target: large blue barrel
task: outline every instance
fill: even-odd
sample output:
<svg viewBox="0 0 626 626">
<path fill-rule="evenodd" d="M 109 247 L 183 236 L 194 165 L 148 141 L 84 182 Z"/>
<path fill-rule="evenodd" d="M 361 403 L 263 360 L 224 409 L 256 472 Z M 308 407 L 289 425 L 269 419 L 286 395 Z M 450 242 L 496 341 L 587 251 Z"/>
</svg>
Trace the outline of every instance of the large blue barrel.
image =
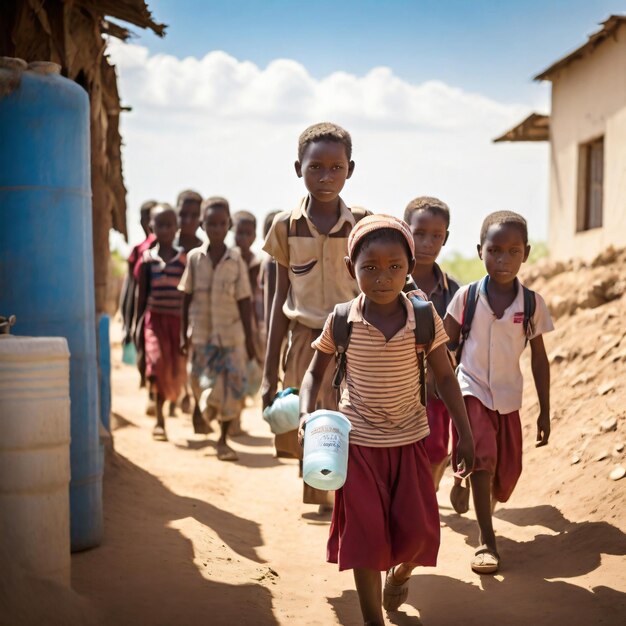
<svg viewBox="0 0 626 626">
<path fill-rule="evenodd" d="M 47 73 L 46 63 L 39 70 L 18 72 L 19 82 L 11 93 L 0 98 L 0 268 L 0 313 L 17 315 L 16 335 L 61 336 L 67 339 L 70 351 L 71 445 L 70 522 L 72 551 L 98 546 L 102 535 L 102 466 L 99 451 L 99 432 L 98 381 L 94 290 L 90 169 L 89 103 L 87 93 L 77 84 L 55 73 Z"/>
</svg>

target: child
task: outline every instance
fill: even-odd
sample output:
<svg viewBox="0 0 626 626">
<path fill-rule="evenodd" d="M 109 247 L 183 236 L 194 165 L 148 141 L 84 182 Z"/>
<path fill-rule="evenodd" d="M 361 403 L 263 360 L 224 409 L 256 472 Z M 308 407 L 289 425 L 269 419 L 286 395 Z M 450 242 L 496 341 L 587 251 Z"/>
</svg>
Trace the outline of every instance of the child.
<svg viewBox="0 0 626 626">
<path fill-rule="evenodd" d="M 231 227 L 229 204 L 224 198 L 212 197 L 203 202 L 204 228 L 208 237 L 208 242 L 190 252 L 187 267 L 178 287 L 184 294 L 180 338 L 180 351 L 186 355 L 191 342 L 192 350 L 191 382 L 196 404 L 194 414 L 204 413 L 208 421 L 215 416 L 220 420 L 221 431 L 217 449 L 218 460 L 237 461 L 237 453 L 227 444 L 227 436 L 231 422 L 239 417 L 243 405 L 247 359 L 255 358 L 251 321 L 251 294 L 247 268 L 239 252 L 225 245 L 225 238 Z M 190 325 L 191 337 L 187 334 Z"/>
<path fill-rule="evenodd" d="M 434 566 L 437 558 L 440 530 L 437 502 L 423 439 L 428 433 L 428 421 L 420 399 L 419 368 L 414 334 L 415 318 L 413 306 L 402 290 L 414 263 L 414 238 L 404 222 L 390 216 L 372 215 L 359 222 L 350 235 L 346 263 L 351 276 L 356 277 L 361 293 L 352 303 L 348 319 L 352 324 L 351 338 L 346 353 L 346 382 L 338 408 L 351 422 L 347 478 L 343 487 L 337 491 L 328 544 L 327 561 L 339 564 L 339 570 L 352 569 L 365 624 L 384 625 L 382 609 L 395 610 L 407 599 L 410 574 L 417 565 Z M 421 346 L 459 434 L 459 464 L 466 476 L 473 466 L 473 441 L 461 394 L 446 352 L 447 336 L 433 306 L 435 336 L 430 345 Z M 301 387 L 301 429 L 305 428 L 307 414 L 315 409 L 318 392 L 335 353 L 333 313 L 328 317 L 320 337 L 313 342 L 315 353 Z M 381 607 L 381 571 L 387 571 Z"/>
<path fill-rule="evenodd" d="M 133 330 L 137 321 L 136 310 L 137 282 L 135 275 L 135 270 L 140 264 L 144 251 L 153 246 L 156 240 L 154 235 L 150 230 L 150 211 L 158 202 L 151 200 L 143 203 L 140 208 L 140 223 L 146 239 L 134 246 L 127 260 L 128 266 L 127 274 L 122 291 L 120 307 L 123 320 L 124 338 L 123 343 L 128 345 L 133 339 Z M 136 345 L 137 357 L 137 365 L 140 375 L 140 387 L 145 387 L 145 358 L 143 340 L 143 334 L 140 333 L 140 342 Z"/>
<path fill-rule="evenodd" d="M 425 293 L 442 319 L 453 296 L 459 288 L 459 284 L 441 270 L 436 260 L 447 240 L 450 218 L 449 207 L 439 199 L 425 196 L 416 198 L 407 205 L 404 214 L 404 220 L 409 226 L 413 235 L 415 247 L 415 265 L 411 275 L 418 288 Z M 430 434 L 424 440 L 424 446 L 430 462 L 436 492 L 449 460 L 448 450 L 449 446 L 450 417 L 442 400 L 436 396 L 434 381 L 429 369 L 427 381 L 427 391 L 428 395 L 427 412 Z"/>
<path fill-rule="evenodd" d="M 179 231 L 176 243 L 188 253 L 192 249 L 201 246 L 203 242 L 196 234 L 201 222 L 201 212 L 202 196 L 197 192 L 190 190 L 180 192 L 177 198 L 177 207 L 179 227 Z"/>
<path fill-rule="evenodd" d="M 175 401 L 180 394 L 186 377 L 185 361 L 180 355 L 178 348 L 178 339 L 180 335 L 180 316 L 182 296 L 177 288 L 185 268 L 186 256 L 184 252 L 173 245 L 177 227 L 177 214 L 169 204 L 155 205 L 151 212 L 151 228 L 156 238 L 156 246 L 144 251 L 139 271 L 139 278 L 137 312 L 138 316 L 144 319 L 143 329 L 146 358 L 146 377 L 150 382 L 151 390 L 156 400 L 156 424 L 153 430 L 153 436 L 156 440 L 167 441 L 162 404 L 166 400 Z"/>
<path fill-rule="evenodd" d="M 263 298 L 262 318 L 263 324 L 261 332 L 264 348 L 263 352 L 264 354 L 269 328 L 271 309 L 275 291 L 276 283 L 276 260 L 271 256 L 266 254 L 260 265 L 259 279 Z M 264 241 L 272 225 L 274 219 L 281 211 L 271 211 L 265 217 L 263 229 L 263 235 Z"/>
<path fill-rule="evenodd" d="M 492 507 L 496 501 L 507 502 L 521 473 L 522 449 L 522 433 L 519 415 L 522 399 L 523 380 L 518 362 L 527 340 L 530 340 L 532 370 L 541 411 L 537 422 L 537 446 L 547 445 L 550 432 L 550 372 L 542 335 L 554 329 L 544 298 L 534 293 L 535 311 L 526 333 L 524 327 L 524 295 L 522 285 L 516 277 L 522 263 L 526 261 L 530 252 L 526 221 L 517 213 L 502 211 L 488 215 L 482 224 L 478 254 L 487 269 L 487 276 L 480 281 L 471 329 L 462 346 L 457 375 L 464 398 L 476 446 L 475 468 L 470 480 L 476 514 L 480 530 L 480 545 L 470 564 L 476 573 L 496 573 L 500 562 L 492 522 Z M 468 285 L 458 291 L 449 306 L 445 321 L 445 327 L 452 343 L 458 342 L 467 305 Z"/>
<path fill-rule="evenodd" d="M 355 169 L 351 159 L 352 143 L 348 132 L 335 124 L 321 123 L 309 127 L 300 135 L 295 169 L 298 177 L 303 178 L 308 194 L 294 210 L 277 215 L 265 240 L 264 248 L 277 262 L 276 290 L 273 300 L 262 387 L 263 408 L 270 405 L 276 393 L 283 341 L 290 329 L 290 340 L 285 362 L 284 387 L 299 387 L 313 354 L 311 343 L 320 333 L 325 320 L 335 304 L 348 300 L 358 294 L 356 283 L 347 271 L 343 260 L 347 249 L 347 237 L 358 219 L 338 196 Z M 302 450 L 297 444 L 297 429 L 275 437 L 276 454 L 301 458 Z M 337 405 L 329 371 L 320 391 L 320 406 L 331 409 Z M 331 500 L 327 492 L 315 490 L 304 484 L 304 503 L 330 506 Z"/>
</svg>

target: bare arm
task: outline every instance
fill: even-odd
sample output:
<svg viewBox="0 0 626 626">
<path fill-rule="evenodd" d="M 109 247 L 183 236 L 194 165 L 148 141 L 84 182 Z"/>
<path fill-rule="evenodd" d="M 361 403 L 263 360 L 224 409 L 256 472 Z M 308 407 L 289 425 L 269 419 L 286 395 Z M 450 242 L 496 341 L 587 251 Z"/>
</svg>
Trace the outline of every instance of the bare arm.
<svg viewBox="0 0 626 626">
<path fill-rule="evenodd" d="M 139 325 L 139 321 L 143 316 L 147 307 L 148 291 L 148 278 L 149 266 L 146 264 L 142 264 L 140 268 L 137 292 L 136 318 L 135 333 Z"/>
<path fill-rule="evenodd" d="M 194 295 L 190 293 L 184 293 L 182 305 L 181 316 L 180 345 L 181 354 L 185 356 L 188 354 L 189 344 L 188 330 L 189 318 L 189 309 Z"/>
<path fill-rule="evenodd" d="M 334 355 L 326 353 L 316 350 L 308 369 L 303 378 L 300 390 L 300 415 L 301 419 L 298 434 L 298 438 L 301 445 L 304 433 L 304 422 L 307 415 L 315 410 L 317 398 L 327 367 L 334 358 Z"/>
<path fill-rule="evenodd" d="M 454 345 L 458 344 L 460 336 L 461 325 L 449 314 L 446 315 L 443 321 L 445 331 L 449 338 L 449 344 Z"/>
<path fill-rule="evenodd" d="M 271 310 L 270 323 L 263 376 L 262 391 L 263 408 L 267 407 L 273 399 L 277 389 L 281 348 L 289 326 L 289 321 L 283 311 L 283 306 L 286 300 L 290 284 L 287 268 L 277 263 L 277 273 L 276 288 Z"/>
<path fill-rule="evenodd" d="M 539 402 L 540 412 L 537 423 L 536 447 L 547 445 L 549 438 L 551 429 L 550 420 L 550 367 L 544 344 L 542 334 L 530 340 L 531 352 L 531 368 Z"/>
<path fill-rule="evenodd" d="M 249 360 L 257 359 L 254 343 L 252 327 L 252 309 L 250 297 L 246 297 L 237 301 L 240 316 L 244 330 L 247 355 Z"/>
<path fill-rule="evenodd" d="M 470 474 L 473 468 L 474 462 L 474 443 L 464 401 L 456 378 L 446 351 L 446 345 L 440 345 L 428 354 L 427 358 L 428 364 L 433 371 L 439 393 L 447 408 L 459 436 L 457 465 L 463 478 Z"/>
</svg>

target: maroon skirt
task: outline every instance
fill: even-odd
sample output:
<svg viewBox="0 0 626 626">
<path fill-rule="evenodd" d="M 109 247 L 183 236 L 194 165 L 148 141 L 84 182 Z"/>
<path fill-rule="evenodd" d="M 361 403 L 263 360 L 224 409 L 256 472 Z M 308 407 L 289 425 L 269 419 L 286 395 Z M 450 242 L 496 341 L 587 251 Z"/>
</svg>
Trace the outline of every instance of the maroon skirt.
<svg viewBox="0 0 626 626">
<path fill-rule="evenodd" d="M 421 441 L 412 444 L 386 448 L 376 448 L 350 444 L 347 477 L 344 486 L 336 492 L 335 503 L 327 548 L 327 562 L 338 563 L 340 570 L 363 568 L 384 571 L 404 561 L 424 566 L 435 566 L 440 542 L 440 529 L 438 508 L 429 461 Z"/>
</svg>

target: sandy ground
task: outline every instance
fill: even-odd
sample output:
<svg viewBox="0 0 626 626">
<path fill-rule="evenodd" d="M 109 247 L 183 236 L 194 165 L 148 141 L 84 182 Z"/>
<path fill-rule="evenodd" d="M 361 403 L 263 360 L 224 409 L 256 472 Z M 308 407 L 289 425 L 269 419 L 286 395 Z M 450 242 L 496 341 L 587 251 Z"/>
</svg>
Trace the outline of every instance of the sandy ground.
<svg viewBox="0 0 626 626">
<path fill-rule="evenodd" d="M 114 451 L 108 457 L 104 484 L 105 536 L 101 547 L 72 556 L 73 589 L 92 604 L 101 624 L 158 626 L 209 624 L 354 625 L 362 623 L 352 576 L 325 562 L 325 544 L 330 520 L 318 516 L 315 507 L 302 505 L 295 461 L 273 459 L 271 433 L 261 418 L 258 405 L 246 409 L 242 424 L 249 434 L 234 441 L 241 461 L 227 464 L 216 459 L 216 434 L 206 437 L 193 435 L 188 415 L 168 420 L 169 443 L 153 442 L 149 434 L 153 421 L 144 415 L 145 397 L 138 391 L 135 370 L 119 363 L 119 350 L 114 347 L 113 398 Z M 470 572 L 469 561 L 477 542 L 477 529 L 471 513 L 463 517 L 454 514 L 447 500 L 452 478 L 445 476 L 440 494 L 442 541 L 438 568 L 418 570 L 411 581 L 408 603 L 398 613 L 388 614 L 388 624 L 432 625 L 463 624 L 623 624 L 626 607 L 626 536 L 614 520 L 585 521 L 541 494 L 539 465 L 550 458 L 550 448 L 535 450 L 531 448 L 526 461 L 529 467 L 511 501 L 497 510 L 495 524 L 502 560 L 502 570 L 496 577 L 480 577 Z M 616 519 L 623 517 L 624 509 L 614 511 Z"/>
</svg>

